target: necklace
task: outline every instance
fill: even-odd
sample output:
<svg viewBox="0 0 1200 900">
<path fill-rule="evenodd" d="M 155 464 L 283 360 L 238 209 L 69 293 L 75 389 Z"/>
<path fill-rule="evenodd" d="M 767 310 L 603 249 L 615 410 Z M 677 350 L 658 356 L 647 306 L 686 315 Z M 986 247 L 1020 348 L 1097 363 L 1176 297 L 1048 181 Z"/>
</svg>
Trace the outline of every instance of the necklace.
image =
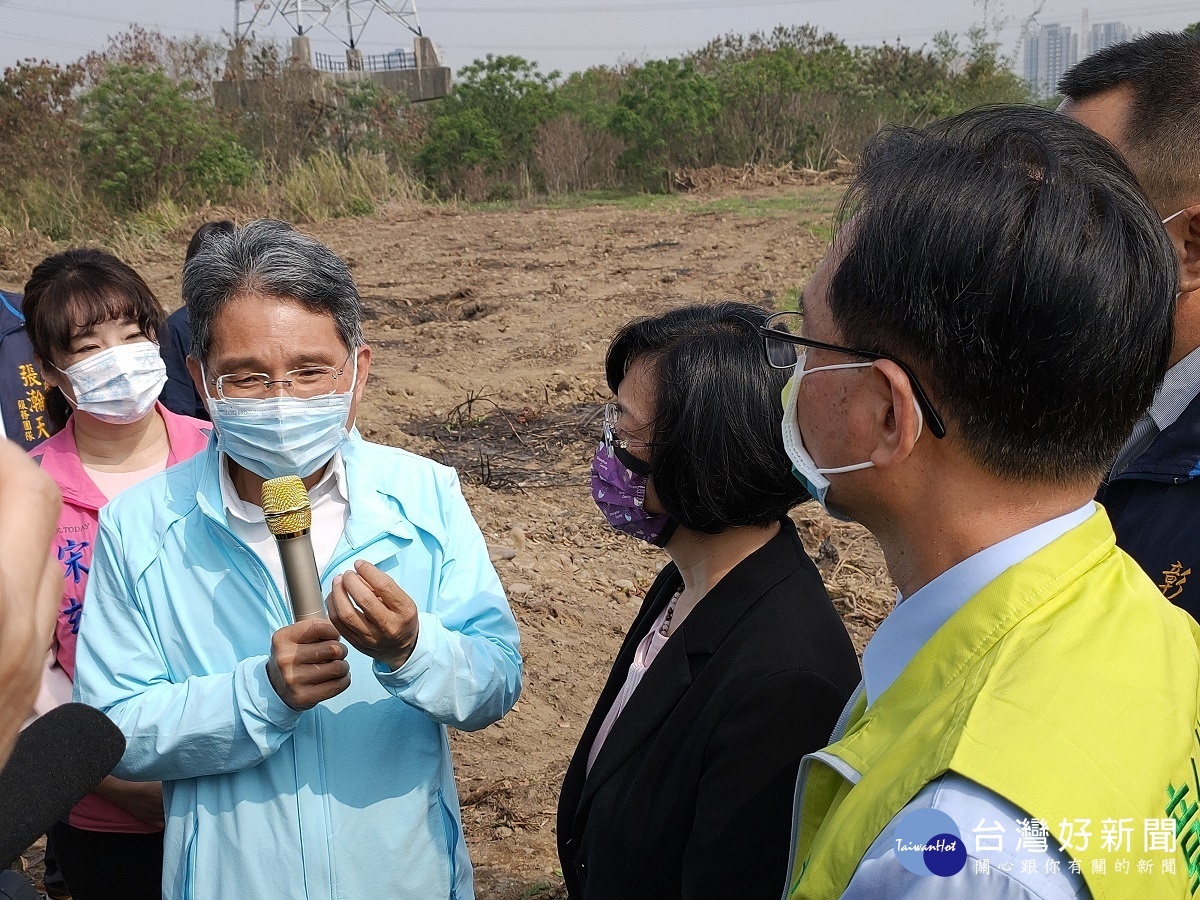
<svg viewBox="0 0 1200 900">
<path fill-rule="evenodd" d="M 660 629 L 660 634 L 665 637 L 669 636 L 671 623 L 674 615 L 677 604 L 683 591 L 682 585 L 675 593 L 669 602 L 664 621 Z"/>
</svg>

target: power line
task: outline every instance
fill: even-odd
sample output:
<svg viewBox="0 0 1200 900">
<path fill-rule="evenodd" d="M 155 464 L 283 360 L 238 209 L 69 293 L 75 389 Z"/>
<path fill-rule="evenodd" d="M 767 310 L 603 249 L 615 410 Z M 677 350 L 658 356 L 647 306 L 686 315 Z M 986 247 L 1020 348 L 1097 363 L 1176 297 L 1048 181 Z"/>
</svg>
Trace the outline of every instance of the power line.
<svg viewBox="0 0 1200 900">
<path fill-rule="evenodd" d="M 0 39 L 11 39 L 64 47 L 77 50 L 90 51 L 93 47 L 72 42 L 46 38 L 6 31 L 0 31 Z"/>
<path fill-rule="evenodd" d="M 628 44 L 616 45 L 570 45 L 558 44 L 548 45 L 494 44 L 489 46 L 473 45 L 462 45 L 451 43 L 441 43 L 443 49 L 458 51 L 481 52 L 540 51 L 584 52 L 593 51 L 636 53 L 645 50 L 681 52 L 687 49 L 682 43 L 670 44 L 644 44 L 633 42 Z M 376 42 L 375 46 L 383 46 L 383 43 Z"/>
<path fill-rule="evenodd" d="M 8 3 L 4 8 L 28 13 L 54 16 L 76 20 L 89 21 L 121 25 L 127 27 L 138 25 L 213 35 L 222 35 L 222 31 L 168 23 L 148 23 L 132 22 L 127 18 L 104 16 L 30 5 L 19 3 Z"/>
<path fill-rule="evenodd" d="M 849 0 L 750 0 L 746 2 L 733 2 L 729 0 L 716 0 L 712 2 L 655 2 L 648 2 L 635 5 L 621 4 L 602 4 L 582 6 L 439 6 L 434 9 L 426 9 L 426 14 L 496 14 L 500 15 L 517 14 L 555 15 L 592 14 L 600 13 L 611 14 L 639 14 L 647 12 L 677 11 L 732 10 L 771 7 L 787 7 L 836 2 L 849 2 Z"/>
</svg>

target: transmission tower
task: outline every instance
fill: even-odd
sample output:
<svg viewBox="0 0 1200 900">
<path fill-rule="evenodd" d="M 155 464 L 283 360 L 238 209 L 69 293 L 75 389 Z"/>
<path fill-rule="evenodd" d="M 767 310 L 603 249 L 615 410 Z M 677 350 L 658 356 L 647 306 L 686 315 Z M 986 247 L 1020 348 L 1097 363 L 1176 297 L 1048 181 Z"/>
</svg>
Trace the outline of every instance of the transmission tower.
<svg viewBox="0 0 1200 900">
<path fill-rule="evenodd" d="M 373 15 L 378 12 L 398 22 L 418 36 L 422 35 L 416 8 L 416 0 L 330 0 L 235 0 L 235 34 L 238 39 L 245 39 L 255 24 L 268 25 L 278 14 L 296 34 L 301 37 L 309 33 L 315 25 L 330 33 L 351 49 L 357 48 L 367 24 Z"/>
</svg>

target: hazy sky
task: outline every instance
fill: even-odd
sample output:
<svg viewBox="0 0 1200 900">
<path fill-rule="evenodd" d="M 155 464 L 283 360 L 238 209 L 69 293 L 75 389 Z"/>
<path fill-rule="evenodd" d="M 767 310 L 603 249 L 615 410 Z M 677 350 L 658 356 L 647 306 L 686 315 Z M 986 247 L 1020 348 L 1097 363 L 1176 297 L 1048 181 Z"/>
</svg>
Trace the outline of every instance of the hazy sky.
<svg viewBox="0 0 1200 900">
<path fill-rule="evenodd" d="M 899 40 L 917 47 L 943 29 L 960 34 L 981 18 L 980 7 L 967 0 L 629 0 L 417 0 L 421 27 L 441 49 L 446 63 L 455 69 L 489 52 L 518 54 L 539 62 L 544 70 L 559 69 L 565 72 L 620 60 L 668 56 L 699 47 L 721 33 L 768 30 L 778 24 L 812 24 L 858 45 Z M 234 24 L 234 0 L 0 0 L 0 70 L 28 56 L 66 62 L 106 45 L 106 38 L 133 22 L 181 37 L 199 32 L 217 39 Z M 1178 29 L 1200 18 L 1200 2 L 1097 0 L 1089 6 L 1090 22 L 1119 21 L 1147 30 Z M 361 48 L 368 55 L 411 44 L 411 35 L 399 24 L 376 14 L 362 38 Z M 1037 22 L 1079 25 L 1083 7 L 1070 0 L 1046 0 Z M 1019 22 L 1034 12 L 1036 0 L 1006 0 L 1005 13 L 1012 21 L 1004 36 L 1012 49 Z M 317 28 L 310 34 L 315 49 L 342 55 L 342 44 Z M 259 36 L 291 37 L 287 26 L 278 15 L 270 27 L 258 27 Z"/>
</svg>

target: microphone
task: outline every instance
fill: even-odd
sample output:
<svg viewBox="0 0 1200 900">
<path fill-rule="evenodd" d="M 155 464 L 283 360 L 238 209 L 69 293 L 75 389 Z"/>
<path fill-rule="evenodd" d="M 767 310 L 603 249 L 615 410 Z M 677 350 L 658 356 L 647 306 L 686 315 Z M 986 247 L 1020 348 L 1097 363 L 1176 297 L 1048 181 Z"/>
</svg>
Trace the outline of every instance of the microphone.
<svg viewBox="0 0 1200 900">
<path fill-rule="evenodd" d="M 20 734 L 8 762 L 0 772 L 0 868 L 7 868 L 39 837 L 64 817 L 76 803 L 96 787 L 114 768 L 125 751 L 126 741 L 120 730 L 100 710 L 78 703 L 71 703 L 56 708 L 37 719 Z"/>
<path fill-rule="evenodd" d="M 312 516 L 310 501 L 301 479 L 293 474 L 263 481 L 261 494 L 263 511 L 270 532 L 276 539 L 293 614 L 296 621 L 325 615 L 326 611 L 310 535 Z"/>
</svg>

